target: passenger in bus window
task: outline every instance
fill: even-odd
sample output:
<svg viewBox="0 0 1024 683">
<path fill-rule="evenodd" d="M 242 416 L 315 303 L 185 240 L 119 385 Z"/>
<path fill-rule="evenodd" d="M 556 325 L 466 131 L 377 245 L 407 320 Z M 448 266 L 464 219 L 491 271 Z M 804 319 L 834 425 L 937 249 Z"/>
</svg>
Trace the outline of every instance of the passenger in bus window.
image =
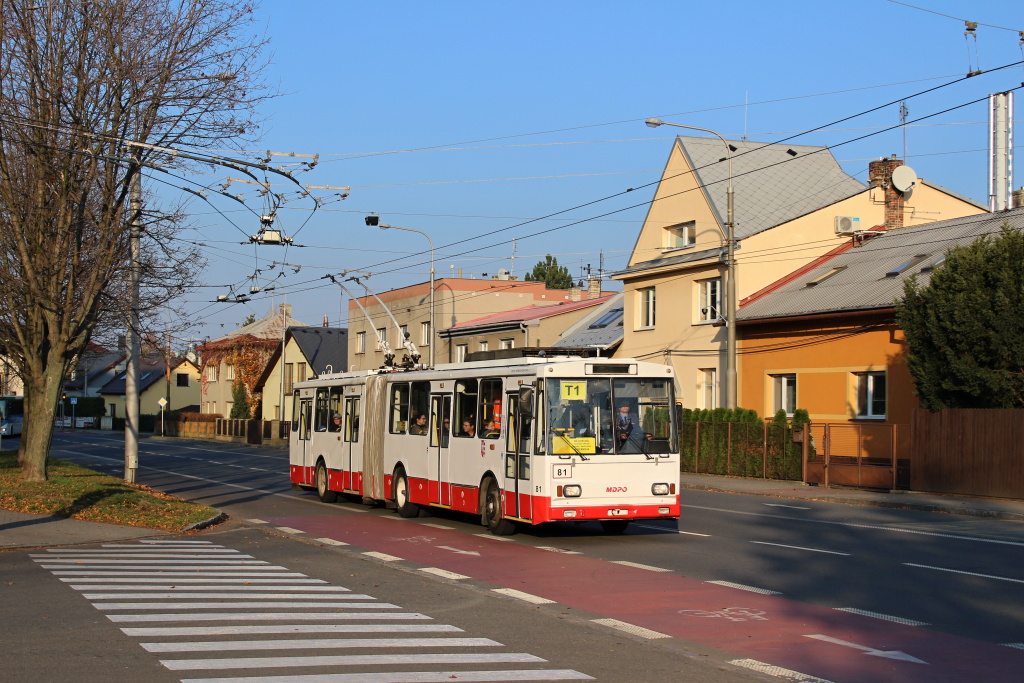
<svg viewBox="0 0 1024 683">
<path fill-rule="evenodd" d="M 498 438 L 500 435 L 500 430 L 493 418 L 486 420 L 482 436 L 483 438 L 494 439 Z"/>
<path fill-rule="evenodd" d="M 333 413 L 332 420 L 329 429 L 332 432 L 340 432 L 342 428 L 342 415 L 339 413 Z"/>
<path fill-rule="evenodd" d="M 449 437 L 451 430 L 450 418 L 445 418 L 442 423 L 443 425 L 440 437 L 440 445 L 444 448 L 448 447 L 449 443 Z"/>
<path fill-rule="evenodd" d="M 462 422 L 462 430 L 459 434 L 460 437 L 475 437 L 475 417 L 467 417 Z"/>
<path fill-rule="evenodd" d="M 415 418 L 412 423 L 409 430 L 409 434 L 414 435 L 427 435 L 427 413 L 422 413 Z"/>
</svg>

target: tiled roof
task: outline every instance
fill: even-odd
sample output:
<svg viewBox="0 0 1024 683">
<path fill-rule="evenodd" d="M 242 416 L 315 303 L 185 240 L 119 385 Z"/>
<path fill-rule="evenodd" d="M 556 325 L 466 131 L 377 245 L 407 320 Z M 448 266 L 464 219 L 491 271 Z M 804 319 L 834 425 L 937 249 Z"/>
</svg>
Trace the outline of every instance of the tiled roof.
<svg viewBox="0 0 1024 683">
<path fill-rule="evenodd" d="M 291 306 L 281 305 L 277 311 L 271 310 L 262 318 L 226 334 L 209 343 L 216 344 L 220 342 L 224 342 L 237 337 L 248 335 L 258 339 L 272 339 L 281 340 L 286 327 L 305 326 L 302 322 L 290 317 Z"/>
<path fill-rule="evenodd" d="M 737 314 L 739 322 L 787 317 L 889 308 L 902 296 L 904 280 L 915 273 L 922 284 L 927 284 L 930 277 L 929 265 L 940 259 L 950 247 L 970 243 L 982 235 L 998 233 L 1005 222 L 1018 229 L 1024 229 L 1024 208 L 965 217 L 925 225 L 892 230 L 875 237 L 820 264 L 800 277 L 792 279 L 768 294 L 744 306 Z M 811 287 L 807 284 L 831 273 L 835 273 Z M 900 268 L 909 262 L 911 266 Z"/>
</svg>

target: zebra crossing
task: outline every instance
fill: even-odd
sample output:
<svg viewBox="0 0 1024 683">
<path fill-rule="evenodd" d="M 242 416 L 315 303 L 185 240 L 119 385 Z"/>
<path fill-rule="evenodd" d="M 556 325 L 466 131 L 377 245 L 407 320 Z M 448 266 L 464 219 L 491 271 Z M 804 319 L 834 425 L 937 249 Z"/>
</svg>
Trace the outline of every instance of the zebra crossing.
<svg viewBox="0 0 1024 683">
<path fill-rule="evenodd" d="M 183 683 L 423 683 L 593 680 L 592 676 L 570 669 L 543 668 L 547 661 L 530 653 L 505 651 L 504 644 L 487 638 L 469 637 L 457 626 L 435 623 L 431 617 L 308 576 L 208 541 L 155 539 L 129 543 L 109 543 L 97 549 L 51 549 L 30 557 L 80 594 L 170 671 L 181 672 Z"/>
</svg>

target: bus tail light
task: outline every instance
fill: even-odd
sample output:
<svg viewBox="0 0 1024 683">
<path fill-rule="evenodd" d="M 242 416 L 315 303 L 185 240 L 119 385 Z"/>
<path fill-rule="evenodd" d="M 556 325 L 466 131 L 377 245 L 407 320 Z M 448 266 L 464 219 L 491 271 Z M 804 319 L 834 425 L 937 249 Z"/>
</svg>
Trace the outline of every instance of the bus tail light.
<svg viewBox="0 0 1024 683">
<path fill-rule="evenodd" d="M 563 495 L 566 497 L 580 497 L 582 492 L 580 485 L 566 485 L 562 487 L 563 491 Z"/>
<path fill-rule="evenodd" d="M 664 496 L 670 494 L 670 485 L 667 483 L 656 483 L 651 486 L 652 495 Z"/>
</svg>

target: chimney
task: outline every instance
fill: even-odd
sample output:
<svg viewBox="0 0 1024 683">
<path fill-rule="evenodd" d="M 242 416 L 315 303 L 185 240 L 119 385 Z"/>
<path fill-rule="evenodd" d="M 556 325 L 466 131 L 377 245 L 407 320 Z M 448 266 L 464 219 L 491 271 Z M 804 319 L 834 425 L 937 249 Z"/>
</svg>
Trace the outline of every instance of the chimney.
<svg viewBox="0 0 1024 683">
<path fill-rule="evenodd" d="M 282 318 L 286 319 L 291 317 L 292 310 L 292 306 L 288 304 L 280 304 L 279 311 Z"/>
<path fill-rule="evenodd" d="M 588 299 L 595 299 L 600 297 L 602 292 L 600 278 L 592 277 L 588 279 Z"/>
<path fill-rule="evenodd" d="M 329 322 L 327 314 L 324 314 L 323 321 L 323 325 L 321 325 L 325 328 L 329 327 Z"/>
<path fill-rule="evenodd" d="M 1024 206 L 1024 186 L 1020 189 L 1012 192 L 1012 202 L 1010 208 L 1019 208 Z"/>
<path fill-rule="evenodd" d="M 576 302 L 583 300 L 583 291 L 581 287 L 573 285 L 569 290 L 569 294 L 571 301 Z"/>
<path fill-rule="evenodd" d="M 885 207 L 883 229 L 887 230 L 896 229 L 903 227 L 904 204 L 905 200 L 902 194 L 894 188 L 891 178 L 893 170 L 904 164 L 894 154 L 889 158 L 883 158 L 869 163 L 868 178 L 868 183 L 871 188 L 878 187 L 883 190 Z"/>
</svg>

